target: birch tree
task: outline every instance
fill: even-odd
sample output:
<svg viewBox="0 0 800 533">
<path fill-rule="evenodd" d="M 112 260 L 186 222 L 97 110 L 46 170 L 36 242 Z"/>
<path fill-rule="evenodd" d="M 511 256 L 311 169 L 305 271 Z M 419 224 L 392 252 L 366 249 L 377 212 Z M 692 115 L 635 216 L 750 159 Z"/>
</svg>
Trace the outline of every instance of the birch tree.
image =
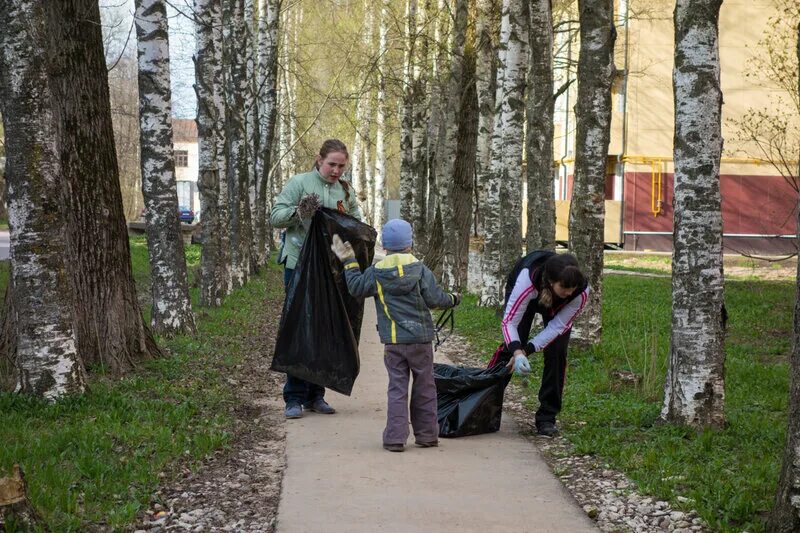
<svg viewBox="0 0 800 533">
<path fill-rule="evenodd" d="M 476 72 L 476 86 L 479 110 L 478 134 L 476 154 L 476 172 L 474 217 L 475 235 L 484 237 L 484 227 L 485 211 L 488 207 L 486 201 L 487 179 L 490 174 L 492 136 L 495 114 L 496 69 L 496 47 L 494 33 L 494 13 L 496 9 L 495 0 L 477 0 L 477 20 L 476 29 L 477 49 Z"/>
<path fill-rule="evenodd" d="M 443 227 L 448 235 L 442 242 L 442 284 L 450 291 L 458 289 L 461 284 L 460 273 L 462 269 L 458 243 L 464 237 L 455 232 L 457 225 L 455 219 L 454 192 L 455 164 L 457 148 L 462 97 L 464 64 L 465 60 L 465 46 L 468 18 L 468 0 L 455 0 L 455 16 L 452 37 L 450 68 L 446 90 L 443 96 L 444 121 L 443 126 L 444 131 L 443 140 L 437 155 L 437 175 L 440 183 L 438 199 Z"/>
<path fill-rule="evenodd" d="M 387 42 L 389 0 L 381 0 L 379 20 L 378 64 L 378 87 L 376 105 L 375 159 L 374 182 L 374 188 L 372 192 L 372 198 L 373 210 L 370 222 L 373 226 L 382 226 L 386 220 L 386 210 L 385 206 L 386 196 L 386 151 L 385 144 L 386 122 L 386 84 L 387 60 L 386 55 L 388 51 Z"/>
<path fill-rule="evenodd" d="M 245 50 L 241 49 L 246 41 L 244 6 L 244 0 L 223 0 L 223 63 L 225 70 L 225 91 L 226 111 L 225 115 L 226 167 L 230 210 L 229 214 L 230 268 L 233 289 L 241 287 L 248 281 L 251 260 L 249 256 L 251 239 L 248 162 L 247 164 L 245 96 L 248 90 Z"/>
<path fill-rule="evenodd" d="M 400 184 L 401 218 L 414 224 L 414 161 L 413 130 L 415 90 L 415 62 L 417 42 L 416 34 L 417 0 L 407 0 L 406 5 L 405 49 L 404 56 L 402 111 L 400 141 L 401 162 L 400 167 Z"/>
<path fill-rule="evenodd" d="M 615 72 L 613 53 L 616 34 L 613 16 L 613 0 L 579 0 L 580 34 L 581 45 L 578 66 L 578 96 L 576 106 L 576 148 L 574 184 L 570 207 L 569 228 L 570 248 L 577 258 L 587 276 L 591 291 L 585 312 L 576 319 L 573 336 L 585 343 L 592 344 L 600 341 L 602 324 L 601 319 L 604 220 L 605 214 L 605 188 L 611 121 L 611 88 Z"/>
<path fill-rule="evenodd" d="M 527 218 L 526 247 L 529 252 L 538 249 L 555 249 L 555 206 L 553 160 L 554 106 L 556 97 L 553 93 L 553 20 L 550 0 L 534 0 L 531 4 L 529 33 L 530 47 L 530 63 L 528 75 L 526 156 L 527 162 Z"/>
<path fill-rule="evenodd" d="M 664 400 L 661 417 L 670 422 L 697 427 L 723 427 L 725 423 L 724 409 L 725 391 L 724 372 L 725 360 L 722 312 L 723 301 L 722 226 L 719 169 L 722 148 L 720 68 L 718 45 L 718 25 L 721 0 L 678 0 L 674 12 L 675 40 L 675 60 L 673 74 L 675 113 L 674 157 L 674 213 L 672 293 L 672 330 Z"/>
<path fill-rule="evenodd" d="M 7 182 L 11 245 L 11 275 L 9 296 L 12 300 L 15 345 L 12 357 L 16 364 L 16 391 L 54 400 L 68 394 L 82 393 L 85 389 L 85 375 L 72 322 L 72 297 L 69 279 L 63 191 L 57 145 L 58 140 L 51 107 L 51 96 L 45 70 L 44 25 L 41 0 L 1 0 L 0 7 L 6 19 L 0 26 L 0 104 L 8 152 L 5 176 Z"/>
<path fill-rule="evenodd" d="M 138 304 L 132 272 L 128 235 L 123 210 L 115 151 L 98 3 L 94 0 L 63 0 L 58 2 L 44 2 L 49 51 L 48 80 L 53 96 L 54 119 L 57 130 L 63 181 L 67 188 L 67 234 L 70 280 L 75 291 L 74 316 L 79 351 L 88 367 L 120 372 L 127 370 L 140 360 L 160 353 L 143 319 Z"/>
<path fill-rule="evenodd" d="M 415 244 L 417 251 L 427 251 L 428 245 L 429 223 L 434 222 L 428 218 L 429 190 L 429 126 L 430 99 L 428 95 L 430 74 L 428 27 L 432 19 L 427 1 L 417 5 L 416 16 L 416 26 L 417 39 L 412 60 L 413 66 L 413 111 L 411 127 L 412 131 L 412 157 L 413 203 L 412 214 Z"/>
<path fill-rule="evenodd" d="M 281 4 L 280 0 L 261 0 L 259 10 L 258 68 L 259 90 L 259 124 L 260 132 L 259 161 L 257 179 L 258 211 L 255 215 L 256 240 L 259 257 L 258 261 L 259 265 L 265 265 L 269 258 L 268 252 L 271 245 L 269 219 L 268 214 L 271 210 L 268 192 L 270 188 L 270 169 L 273 163 L 272 154 L 275 137 L 275 129 L 277 114 L 278 52 L 278 33 Z"/>
<path fill-rule="evenodd" d="M 198 105 L 197 115 L 199 175 L 198 180 L 202 217 L 201 221 L 203 246 L 201 254 L 199 302 L 201 306 L 220 306 L 228 291 L 227 272 L 227 262 L 225 257 L 226 211 L 220 209 L 221 202 L 227 203 L 227 195 L 220 192 L 225 191 L 220 164 L 224 165 L 223 132 L 219 125 L 221 121 L 220 91 L 221 55 L 221 0 L 196 0 L 194 6 L 196 30 L 195 79 L 195 89 Z"/>
<path fill-rule="evenodd" d="M 142 189 L 145 203 L 145 218 L 151 277 L 152 308 L 151 326 L 155 332 L 166 336 L 195 331 L 195 325 L 189 296 L 185 255 L 179 217 L 172 138 L 172 111 L 169 62 L 169 42 L 166 6 L 162 0 L 137 0 L 135 19 L 138 40 L 139 86 L 139 103 Z"/>
<path fill-rule="evenodd" d="M 788 533 L 800 530 L 800 263 L 799 261 L 796 280 L 793 338 L 793 344 L 790 371 L 790 390 L 788 424 L 786 440 L 780 476 L 773 509 L 768 518 L 766 530 L 781 533 Z M 796 73 L 797 90 L 795 97 L 800 100 L 800 20 L 798 20 L 796 32 L 796 49 L 797 69 Z M 800 240 L 800 213 L 798 213 L 798 237 Z M 800 178 L 800 167 L 796 175 Z M 797 156 L 800 162 L 800 152 Z"/>
<path fill-rule="evenodd" d="M 485 219 L 486 243 L 484 248 L 483 269 L 483 281 L 481 289 L 480 304 L 486 306 L 501 305 L 505 278 L 511 265 L 518 259 L 521 249 L 520 209 L 524 107 L 524 92 L 526 76 L 527 50 L 527 4 L 520 0 L 503 0 L 497 75 L 496 109 L 492 137 L 490 174 L 487 182 Z"/>
</svg>

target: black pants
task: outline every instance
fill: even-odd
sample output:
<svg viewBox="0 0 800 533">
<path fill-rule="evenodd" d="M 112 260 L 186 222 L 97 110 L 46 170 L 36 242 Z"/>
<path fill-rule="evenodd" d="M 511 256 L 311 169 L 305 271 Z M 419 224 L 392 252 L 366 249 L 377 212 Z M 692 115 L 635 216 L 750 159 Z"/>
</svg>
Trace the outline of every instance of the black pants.
<svg viewBox="0 0 800 533">
<path fill-rule="evenodd" d="M 566 375 L 568 345 L 571 332 L 571 328 L 551 342 L 543 351 L 544 367 L 538 397 L 540 405 L 536 413 L 536 422 L 537 426 L 543 422 L 550 422 L 555 423 L 556 417 L 561 410 L 562 404 L 563 391 Z M 538 310 L 531 305 L 526 311 L 519 324 L 518 329 L 520 340 L 524 346 L 529 340 L 533 319 Z M 543 317 L 545 326 L 550 321 Z"/>
<path fill-rule="evenodd" d="M 324 398 L 325 388 L 293 376 L 287 374 L 286 382 L 283 389 L 283 397 L 286 404 L 300 404 L 307 405 L 312 403 L 316 400 Z M 294 269 L 284 269 L 284 283 L 286 292 L 288 293 L 289 285 L 292 280 Z"/>
</svg>

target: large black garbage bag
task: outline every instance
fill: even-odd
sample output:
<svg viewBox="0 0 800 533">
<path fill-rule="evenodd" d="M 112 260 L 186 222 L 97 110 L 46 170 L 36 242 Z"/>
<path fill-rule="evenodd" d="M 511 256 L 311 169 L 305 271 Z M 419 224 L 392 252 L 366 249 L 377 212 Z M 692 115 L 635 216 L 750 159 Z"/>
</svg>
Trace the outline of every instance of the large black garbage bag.
<svg viewBox="0 0 800 533">
<path fill-rule="evenodd" d="M 434 368 L 434 376 L 437 390 L 438 410 L 439 436 L 445 438 L 459 437 L 499 431 L 500 427 L 504 392 L 511 378 L 511 372 L 501 365 L 489 369 L 460 367 L 435 363 Z"/>
<path fill-rule="evenodd" d="M 342 239 L 351 243 L 362 271 L 372 263 L 377 233 L 373 228 L 346 214 L 324 208 L 317 211 L 313 218 L 292 278 L 292 287 L 286 295 L 271 368 L 347 395 L 351 393 L 354 382 L 359 372 L 358 342 L 360 335 L 364 300 L 350 296 L 343 273 L 343 266 L 330 249 L 333 234 L 339 234 Z"/>
</svg>

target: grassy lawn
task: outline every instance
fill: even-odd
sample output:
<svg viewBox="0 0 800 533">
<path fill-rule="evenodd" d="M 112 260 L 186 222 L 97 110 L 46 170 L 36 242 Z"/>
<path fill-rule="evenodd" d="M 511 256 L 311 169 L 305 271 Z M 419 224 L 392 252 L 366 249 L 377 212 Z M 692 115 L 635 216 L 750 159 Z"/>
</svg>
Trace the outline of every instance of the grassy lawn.
<svg viewBox="0 0 800 533">
<path fill-rule="evenodd" d="M 0 219 L 0 230 L 9 230 L 8 221 L 4 219 Z"/>
<path fill-rule="evenodd" d="M 27 477 L 31 499 L 52 531 L 84 531 L 91 525 L 119 529 L 132 522 L 138 511 L 146 506 L 162 475 L 170 475 L 178 464 L 196 465 L 201 459 L 230 442 L 235 392 L 225 380 L 233 366 L 242 360 L 241 334 L 262 310 L 268 291 L 283 292 L 278 270 L 273 268 L 230 296 L 222 308 L 205 310 L 198 315 L 198 335 L 158 341 L 166 357 L 142 365 L 135 373 L 119 381 L 92 375 L 89 393 L 52 405 L 8 393 L 0 394 L 0 474 L 7 475 L 14 463 L 20 463 Z M 149 286 L 149 270 L 144 239 L 132 239 L 133 264 L 138 287 Z M 186 250 L 190 269 L 199 263 L 199 247 L 191 246 Z M 7 266 L 0 262 L 0 289 L 6 284 Z M 192 295 L 196 306 L 197 292 L 195 288 Z"/>
<path fill-rule="evenodd" d="M 692 430 L 658 424 L 669 343 L 670 321 L 670 279 L 611 275 L 604 277 L 603 342 L 586 352 L 571 348 L 564 409 L 560 417 L 563 432 L 578 454 L 593 454 L 638 482 L 640 491 L 672 502 L 674 506 L 695 508 L 712 527 L 721 531 L 763 531 L 762 516 L 771 508 L 784 444 L 789 381 L 788 376 L 794 283 L 785 281 L 729 281 L 726 285 L 726 304 L 730 315 L 726 342 L 727 414 L 729 425 L 724 431 L 696 433 Z M 468 295 L 456 314 L 456 327 L 488 359 L 500 341 L 499 321 L 493 310 L 476 307 L 476 297 Z M 542 369 L 542 358 L 534 358 L 530 383 L 531 413 L 537 408 L 535 397 Z M 635 373 L 639 380 L 633 385 L 617 378 L 619 372 Z M 678 503 L 677 496 L 690 498 L 686 504 Z"/>
</svg>

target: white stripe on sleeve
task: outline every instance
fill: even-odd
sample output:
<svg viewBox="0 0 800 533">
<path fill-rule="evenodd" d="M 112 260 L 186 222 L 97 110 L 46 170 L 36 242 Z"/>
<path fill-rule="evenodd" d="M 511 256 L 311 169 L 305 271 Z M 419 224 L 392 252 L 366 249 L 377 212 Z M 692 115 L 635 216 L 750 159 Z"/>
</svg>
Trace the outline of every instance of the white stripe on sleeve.
<svg viewBox="0 0 800 533">
<path fill-rule="evenodd" d="M 539 294 L 531 282 L 528 268 L 521 270 L 518 276 L 505 309 L 502 324 L 502 330 L 505 341 L 507 345 L 515 341 L 519 341 L 518 326 L 525 312 L 530 301 Z"/>
</svg>

